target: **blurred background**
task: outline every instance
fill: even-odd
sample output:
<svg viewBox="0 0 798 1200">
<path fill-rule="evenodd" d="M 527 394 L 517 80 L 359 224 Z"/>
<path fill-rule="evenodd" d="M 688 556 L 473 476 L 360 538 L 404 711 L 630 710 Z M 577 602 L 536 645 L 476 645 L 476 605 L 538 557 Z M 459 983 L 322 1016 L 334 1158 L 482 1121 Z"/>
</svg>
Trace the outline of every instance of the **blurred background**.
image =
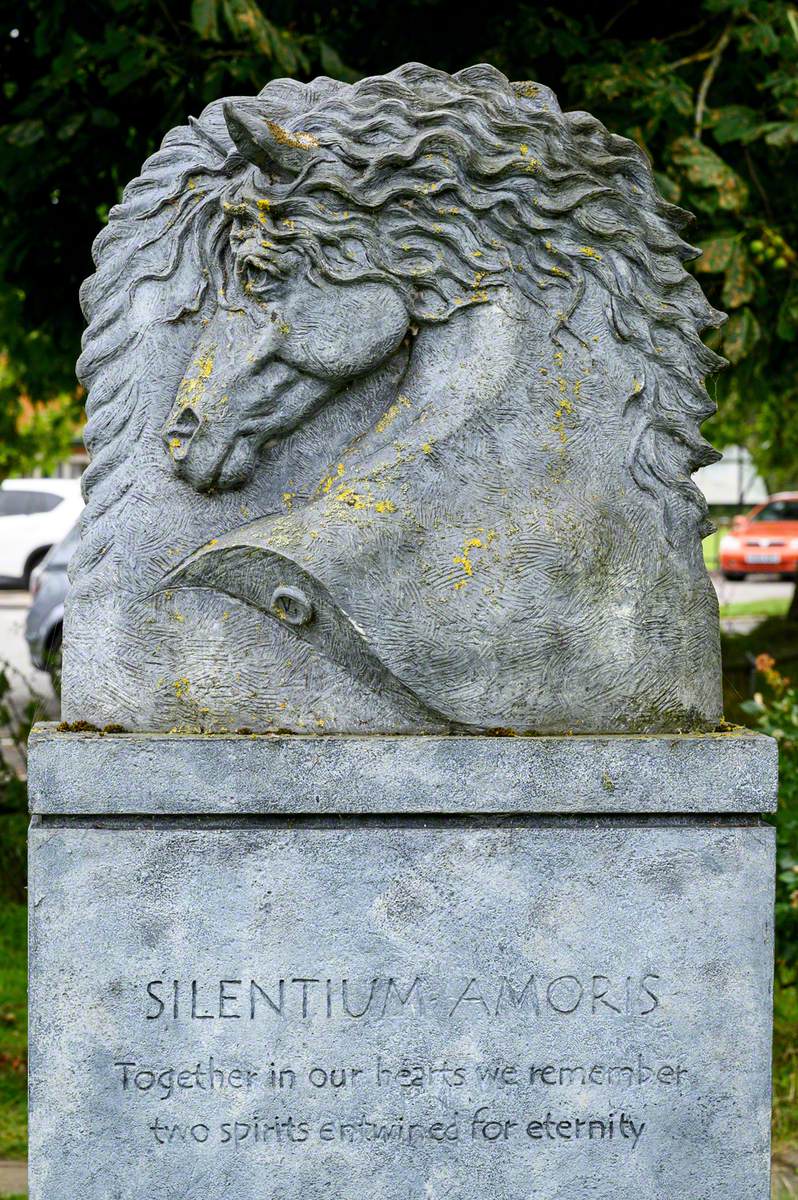
<svg viewBox="0 0 798 1200">
<path fill-rule="evenodd" d="M 798 8 L 765 0 L 711 0 L 653 5 L 647 0 L 607 0 L 549 5 L 496 0 L 487 8 L 444 0 L 354 0 L 344 5 L 236 0 L 122 0 L 13 4 L 0 0 L 0 195 L 0 924 L 0 1196 L 25 1192 L 25 739 L 33 719 L 57 717 L 62 613 L 81 502 L 83 395 L 73 376 L 82 328 L 78 289 L 92 269 L 90 246 L 124 187 L 169 129 L 220 96 L 256 93 L 270 78 L 327 75 L 350 81 L 415 60 L 449 71 L 488 60 L 514 80 L 534 79 L 554 88 L 564 109 L 587 109 L 613 130 L 635 140 L 650 157 L 663 196 L 697 214 L 690 237 L 703 254 L 693 265 L 713 305 L 730 313 L 727 323 L 707 339 L 730 363 L 710 387 L 719 409 L 704 430 L 725 457 L 696 475 L 719 529 L 703 545 L 721 607 L 727 721 L 760 727 L 780 739 L 782 778 L 778 827 L 777 974 L 775 1009 L 774 1196 L 798 1196 L 798 603 L 798 207 Z"/>
</svg>

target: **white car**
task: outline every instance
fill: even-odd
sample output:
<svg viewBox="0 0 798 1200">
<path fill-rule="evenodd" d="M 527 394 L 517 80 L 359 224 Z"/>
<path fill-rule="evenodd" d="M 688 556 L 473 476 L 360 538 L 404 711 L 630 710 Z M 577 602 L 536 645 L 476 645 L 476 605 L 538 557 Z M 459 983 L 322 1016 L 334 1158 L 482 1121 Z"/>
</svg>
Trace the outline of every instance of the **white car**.
<svg viewBox="0 0 798 1200">
<path fill-rule="evenodd" d="M 8 479 L 0 484 L 0 578 L 22 582 L 27 588 L 34 567 L 40 562 L 52 546 L 60 542 L 74 525 L 83 507 L 79 480 L 32 479 Z"/>
</svg>

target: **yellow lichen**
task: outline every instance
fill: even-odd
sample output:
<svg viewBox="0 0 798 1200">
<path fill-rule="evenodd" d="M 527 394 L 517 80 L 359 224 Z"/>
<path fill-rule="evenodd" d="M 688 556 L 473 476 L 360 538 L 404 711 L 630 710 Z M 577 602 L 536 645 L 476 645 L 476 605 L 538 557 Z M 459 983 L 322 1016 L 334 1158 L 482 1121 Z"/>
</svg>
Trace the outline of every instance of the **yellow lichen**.
<svg viewBox="0 0 798 1200">
<path fill-rule="evenodd" d="M 379 513 L 392 513 L 396 511 L 396 503 L 389 499 L 378 501 L 375 505 L 375 510 Z"/>
<path fill-rule="evenodd" d="M 175 693 L 178 699 L 185 699 L 188 697 L 190 688 L 190 680 L 186 677 L 181 677 L 173 682 Z"/>
<path fill-rule="evenodd" d="M 320 144 L 317 138 L 311 133 L 304 131 L 290 131 L 281 126 L 276 122 L 267 119 L 266 123 L 272 135 L 278 143 L 297 149 L 307 150 L 317 148 Z"/>
<path fill-rule="evenodd" d="M 474 564 L 470 552 L 475 549 L 481 549 L 483 546 L 482 538 L 474 537 L 464 541 L 462 553 L 453 557 L 453 562 L 461 567 L 466 578 L 459 580 L 454 584 L 455 590 L 462 588 L 474 572 Z"/>
<path fill-rule="evenodd" d="M 320 491 L 325 494 L 329 493 L 336 478 L 341 478 L 345 473 L 345 467 L 343 463 L 338 463 L 335 474 L 331 474 L 324 479 L 320 485 Z"/>
<path fill-rule="evenodd" d="M 428 455 L 432 452 L 433 446 L 431 442 L 425 442 L 422 446 L 423 453 Z"/>
<path fill-rule="evenodd" d="M 340 488 L 335 496 L 335 500 L 357 510 L 362 510 L 369 507 L 368 499 L 358 493 L 351 487 Z"/>
<path fill-rule="evenodd" d="M 580 246 L 579 249 L 582 254 L 590 258 L 600 261 L 602 260 L 602 256 L 592 246 Z"/>
<path fill-rule="evenodd" d="M 395 403 L 393 403 L 378 420 L 375 425 L 375 431 L 381 433 L 390 427 L 400 413 L 402 407 L 409 408 L 413 405 L 411 401 L 406 395 L 400 395 Z"/>
<path fill-rule="evenodd" d="M 529 148 L 527 144 L 521 143 L 519 148 L 521 156 L 525 156 L 528 154 Z"/>
</svg>

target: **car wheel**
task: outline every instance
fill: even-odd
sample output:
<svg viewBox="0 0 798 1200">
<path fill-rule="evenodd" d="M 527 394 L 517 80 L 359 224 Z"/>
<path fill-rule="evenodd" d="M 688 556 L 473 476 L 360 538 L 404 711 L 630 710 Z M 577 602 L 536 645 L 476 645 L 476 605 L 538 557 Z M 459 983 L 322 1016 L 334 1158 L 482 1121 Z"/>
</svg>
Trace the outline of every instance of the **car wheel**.
<svg viewBox="0 0 798 1200">
<path fill-rule="evenodd" d="M 44 669 L 49 674 L 55 695 L 60 697 L 61 693 L 62 658 L 62 626 L 58 625 L 52 632 L 44 658 Z"/>
<path fill-rule="evenodd" d="M 741 581 L 745 579 L 745 574 L 741 572 L 725 571 L 725 569 L 722 573 L 724 579 L 735 582 Z"/>
<path fill-rule="evenodd" d="M 42 547 L 31 553 L 24 568 L 23 577 L 22 576 L 25 589 L 29 589 L 32 574 L 37 565 L 42 561 L 49 551 L 50 547 Z"/>
</svg>

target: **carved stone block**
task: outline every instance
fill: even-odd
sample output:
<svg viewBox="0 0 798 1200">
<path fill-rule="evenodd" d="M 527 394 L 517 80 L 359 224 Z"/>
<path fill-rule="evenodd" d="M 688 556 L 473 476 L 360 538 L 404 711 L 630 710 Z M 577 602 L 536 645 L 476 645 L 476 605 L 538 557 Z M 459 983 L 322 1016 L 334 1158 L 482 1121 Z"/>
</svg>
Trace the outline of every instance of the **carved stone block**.
<svg viewBox="0 0 798 1200">
<path fill-rule="evenodd" d="M 740 803 L 739 780 L 714 768 L 724 738 L 649 739 L 645 789 L 633 790 L 641 769 L 640 740 L 616 738 L 596 780 L 587 780 L 596 751 L 591 739 L 539 739 L 531 781 L 513 739 L 477 739 L 475 764 L 492 757 L 497 806 L 517 787 L 534 788 L 536 814 L 476 814 L 491 775 L 463 773 L 463 746 L 452 738 L 450 788 L 442 787 L 449 739 L 433 739 L 436 771 L 420 771 L 411 754 L 385 754 L 392 785 L 380 788 L 372 739 L 313 739 L 318 762 L 308 772 L 302 739 L 204 739 L 227 771 L 195 775 L 194 816 L 174 783 L 175 763 L 202 739 L 44 734 L 33 744 L 31 874 L 31 1195 L 34 1200 L 231 1200 L 330 1200 L 427 1200 L 429 1196 L 619 1200 L 768 1200 L 773 831 L 754 814 L 774 807 L 774 744 L 763 737 L 736 738 L 748 814 L 727 815 Z M 102 816 L 103 773 L 81 791 L 73 746 L 112 748 L 118 791 L 131 788 L 122 816 Z M 702 815 L 694 815 L 678 762 L 686 744 Z M 230 812 L 228 779 L 247 780 L 245 816 Z M 613 779 L 632 808 L 646 814 L 621 816 Z M 61 786 L 52 782 L 59 753 L 68 766 Z M 391 811 L 399 791 L 406 792 L 403 816 Z M 581 796 L 567 816 L 573 786 Z"/>
</svg>

